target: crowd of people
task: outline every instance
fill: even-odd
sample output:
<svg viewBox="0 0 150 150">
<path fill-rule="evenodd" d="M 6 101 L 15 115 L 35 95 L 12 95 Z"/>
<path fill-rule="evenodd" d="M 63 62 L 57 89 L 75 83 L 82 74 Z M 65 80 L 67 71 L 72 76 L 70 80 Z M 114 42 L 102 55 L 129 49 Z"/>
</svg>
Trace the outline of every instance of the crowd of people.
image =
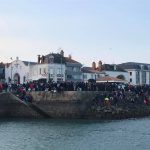
<svg viewBox="0 0 150 150">
<path fill-rule="evenodd" d="M 115 83 L 111 83 L 105 82 L 107 83 L 102 83 L 86 82 L 88 83 L 80 82 L 41 82 L 35 81 L 37 82 L 32 82 L 21 84 L 1 83 L 0 86 L 0 91 L 8 91 L 13 93 L 21 99 L 25 101 L 32 101 L 32 97 L 30 93 L 32 91 L 50 91 L 56 93 L 54 92 L 72 91 L 102 91 L 101 94 L 97 94 L 97 95 L 93 100 L 96 105 L 104 105 L 102 104 L 109 105 L 115 105 L 129 103 L 139 103 L 139 104 L 143 103 L 147 105 L 150 103 L 150 86 L 148 85 L 138 86 L 134 86 L 129 84 Z M 125 92 L 132 93 L 130 96 Z"/>
</svg>

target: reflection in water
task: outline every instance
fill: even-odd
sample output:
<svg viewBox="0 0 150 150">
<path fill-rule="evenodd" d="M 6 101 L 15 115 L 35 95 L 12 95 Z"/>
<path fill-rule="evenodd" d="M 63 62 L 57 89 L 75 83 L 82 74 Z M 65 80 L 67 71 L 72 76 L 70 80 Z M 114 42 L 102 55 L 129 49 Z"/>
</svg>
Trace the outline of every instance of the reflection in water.
<svg viewBox="0 0 150 150">
<path fill-rule="evenodd" d="M 134 150 L 149 149 L 150 145 L 149 141 L 150 137 L 150 118 L 146 118 L 142 119 L 135 119 L 116 121 L 109 121 L 101 122 L 103 121 L 85 120 L 0 120 L 0 149 L 5 150 L 49 150 L 47 149 L 54 150 L 113 150 Z"/>
</svg>

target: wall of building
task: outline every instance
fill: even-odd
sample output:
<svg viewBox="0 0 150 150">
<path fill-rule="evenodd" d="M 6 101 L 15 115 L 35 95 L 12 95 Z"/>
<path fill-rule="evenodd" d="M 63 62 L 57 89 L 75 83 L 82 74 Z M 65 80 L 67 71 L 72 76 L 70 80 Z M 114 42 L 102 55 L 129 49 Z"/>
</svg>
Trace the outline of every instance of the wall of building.
<svg viewBox="0 0 150 150">
<path fill-rule="evenodd" d="M 36 80 L 38 80 L 42 78 L 43 79 L 47 79 L 48 75 L 48 65 L 46 64 L 35 64 L 37 65 L 30 66 L 30 79 L 31 81 Z"/>
<path fill-rule="evenodd" d="M 58 64 L 54 63 L 56 64 L 39 64 L 32 66 L 30 70 L 31 80 L 37 80 L 42 78 L 47 80 L 48 82 L 49 80 L 49 78 L 56 82 L 61 80 L 61 78 L 64 82 L 65 80 L 65 76 L 66 68 L 64 64 L 60 65 L 62 64 Z M 61 76 L 62 73 L 62 78 Z"/>
<path fill-rule="evenodd" d="M 9 82 L 9 77 L 11 80 L 11 77 L 13 82 L 14 78 L 15 74 L 19 74 L 20 78 L 20 82 L 21 84 L 28 81 L 29 79 L 29 67 L 31 66 L 26 66 L 23 62 L 19 60 L 16 60 L 12 62 L 9 66 L 8 68 L 6 65 L 5 70 L 5 78 L 6 82 Z M 24 80 L 25 78 L 25 82 Z"/>
<path fill-rule="evenodd" d="M 66 81 L 71 81 L 75 82 L 78 81 L 82 81 L 82 74 L 81 69 L 82 65 L 78 63 L 68 63 L 67 61 L 66 68 Z"/>
<path fill-rule="evenodd" d="M 123 75 L 125 78 L 125 80 L 129 81 L 129 76 L 128 72 L 114 71 L 105 71 L 106 74 L 113 77 L 117 77 L 119 75 Z"/>
<path fill-rule="evenodd" d="M 147 81 L 146 79 L 146 84 L 150 84 L 150 72 L 148 72 L 150 71 L 146 72 L 146 77 Z"/>
<path fill-rule="evenodd" d="M 96 73 L 82 73 L 83 81 L 84 82 L 88 82 L 89 79 L 93 79 L 96 80 L 98 78 L 105 76 L 105 74 L 102 74 L 98 73 L 100 74 Z"/>
<path fill-rule="evenodd" d="M 66 75 L 66 68 L 65 64 L 48 64 L 48 69 L 49 77 L 53 79 L 53 81 L 58 82 L 56 81 L 61 81 L 61 80 L 65 81 Z"/>
<path fill-rule="evenodd" d="M 131 69 L 129 70 L 128 68 L 127 72 L 128 71 L 129 78 L 129 82 L 131 78 L 132 82 L 130 82 L 131 84 L 136 85 L 141 85 L 146 84 L 150 85 L 150 72 L 145 70 L 137 70 Z"/>
</svg>

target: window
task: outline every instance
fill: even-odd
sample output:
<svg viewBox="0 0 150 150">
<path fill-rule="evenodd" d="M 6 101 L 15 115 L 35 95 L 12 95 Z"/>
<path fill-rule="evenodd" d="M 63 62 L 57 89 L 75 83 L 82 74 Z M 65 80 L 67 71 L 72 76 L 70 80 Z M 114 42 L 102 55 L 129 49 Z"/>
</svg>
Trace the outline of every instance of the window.
<svg viewBox="0 0 150 150">
<path fill-rule="evenodd" d="M 87 79 L 87 75 L 83 75 L 83 79 Z"/>
<path fill-rule="evenodd" d="M 98 73 L 97 78 L 100 78 L 102 76 L 99 74 Z"/>
<path fill-rule="evenodd" d="M 24 83 L 26 81 L 26 77 L 24 75 L 23 80 Z"/>
<path fill-rule="evenodd" d="M 57 78 L 57 81 L 63 81 L 63 78 Z"/>
<path fill-rule="evenodd" d="M 52 55 L 49 56 L 49 61 L 50 63 L 54 63 L 54 56 Z"/>
<path fill-rule="evenodd" d="M 132 82 L 132 79 L 130 77 L 130 82 Z"/>
<path fill-rule="evenodd" d="M 132 72 L 130 72 L 130 76 L 132 76 Z"/>
<path fill-rule="evenodd" d="M 46 74 L 46 68 L 43 68 L 43 73 Z"/>
<path fill-rule="evenodd" d="M 4 73 L 3 72 L 3 69 L 1 67 L 0 69 L 0 74 Z"/>
<path fill-rule="evenodd" d="M 50 68 L 49 71 L 50 74 L 54 74 L 52 73 L 54 72 L 52 68 Z"/>
<path fill-rule="evenodd" d="M 73 68 L 71 67 L 67 67 L 67 70 L 72 71 L 73 71 Z"/>
<path fill-rule="evenodd" d="M 140 72 L 136 72 L 136 84 L 140 84 Z"/>
<path fill-rule="evenodd" d="M 67 75 L 67 79 L 72 79 L 72 75 Z"/>
<path fill-rule="evenodd" d="M 41 74 L 41 69 L 40 67 L 39 74 Z"/>
<path fill-rule="evenodd" d="M 146 72 L 144 70 L 142 73 L 142 84 L 146 84 Z"/>
<path fill-rule="evenodd" d="M 61 74 L 61 68 L 58 68 L 57 70 L 57 74 Z"/>
</svg>

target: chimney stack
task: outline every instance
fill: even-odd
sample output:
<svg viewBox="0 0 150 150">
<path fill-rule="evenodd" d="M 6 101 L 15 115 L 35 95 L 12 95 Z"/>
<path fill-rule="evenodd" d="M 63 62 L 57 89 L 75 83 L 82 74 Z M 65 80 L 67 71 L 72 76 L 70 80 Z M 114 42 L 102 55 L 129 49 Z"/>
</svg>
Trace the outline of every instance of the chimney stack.
<svg viewBox="0 0 150 150">
<path fill-rule="evenodd" d="M 114 71 L 118 70 L 117 69 L 117 67 L 115 63 L 114 65 Z"/>
<path fill-rule="evenodd" d="M 61 50 L 60 54 L 64 57 L 64 52 L 65 51 Z"/>
<path fill-rule="evenodd" d="M 101 71 L 102 71 L 102 61 L 99 61 L 98 64 L 98 70 Z"/>
<path fill-rule="evenodd" d="M 41 63 L 43 64 L 45 61 L 45 56 L 42 55 L 41 58 Z"/>
<path fill-rule="evenodd" d="M 70 53 L 68 57 L 70 59 L 72 59 L 72 57 Z"/>
<path fill-rule="evenodd" d="M 41 59 L 40 55 L 38 55 L 38 64 L 40 64 L 40 61 Z"/>
<path fill-rule="evenodd" d="M 96 63 L 94 61 L 92 64 L 92 69 L 95 70 L 96 70 Z"/>
</svg>

